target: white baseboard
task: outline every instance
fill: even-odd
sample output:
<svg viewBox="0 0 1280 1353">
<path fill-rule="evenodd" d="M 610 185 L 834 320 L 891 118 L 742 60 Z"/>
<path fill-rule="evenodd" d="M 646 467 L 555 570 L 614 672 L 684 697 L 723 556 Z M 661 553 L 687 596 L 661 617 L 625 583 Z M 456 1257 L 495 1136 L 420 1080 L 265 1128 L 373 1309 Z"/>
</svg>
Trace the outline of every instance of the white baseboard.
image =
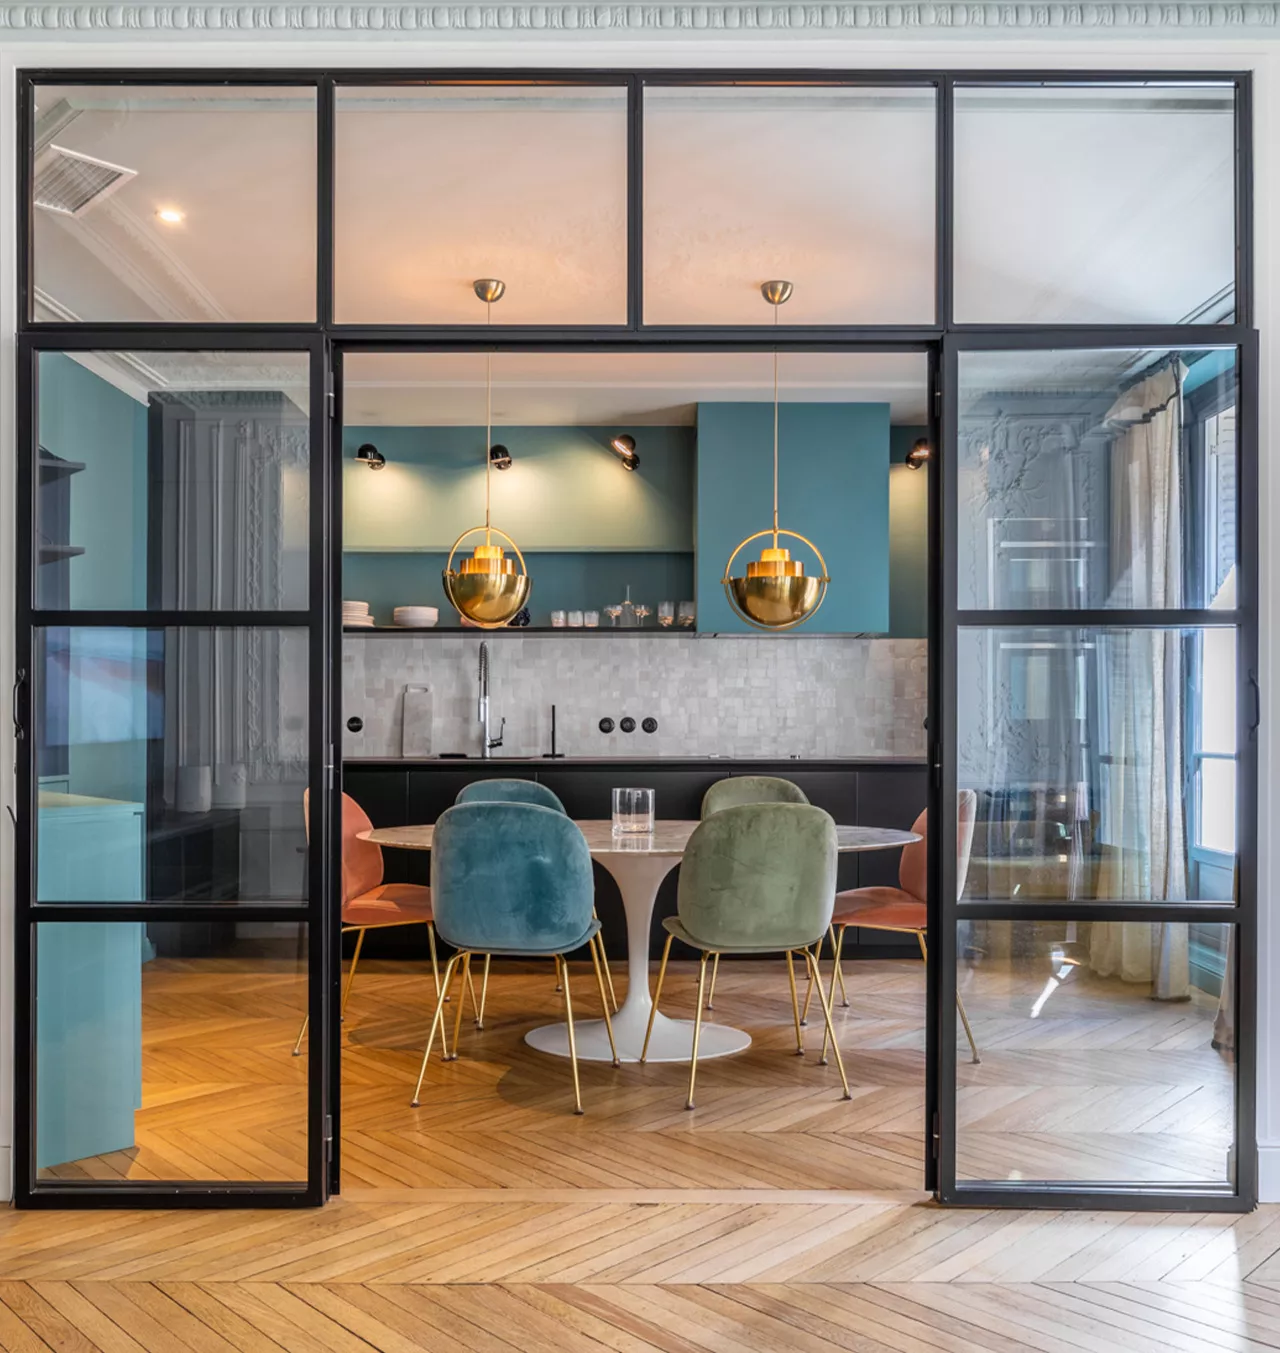
<svg viewBox="0 0 1280 1353">
<path fill-rule="evenodd" d="M 1280 1202 L 1280 1142 L 1258 1144 L 1258 1181 L 1259 1203 L 1273 1203 Z"/>
</svg>

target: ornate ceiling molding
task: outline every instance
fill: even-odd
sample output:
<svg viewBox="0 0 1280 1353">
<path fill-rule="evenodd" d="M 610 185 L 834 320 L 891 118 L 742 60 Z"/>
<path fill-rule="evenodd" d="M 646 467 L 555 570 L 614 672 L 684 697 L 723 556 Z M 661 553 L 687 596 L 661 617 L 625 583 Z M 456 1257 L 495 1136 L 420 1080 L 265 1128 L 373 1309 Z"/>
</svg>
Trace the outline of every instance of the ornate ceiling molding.
<svg viewBox="0 0 1280 1353">
<path fill-rule="evenodd" d="M 640 0 L 636 3 L 394 3 L 341 3 L 331 0 L 304 3 L 214 3 L 204 0 L 181 3 L 53 3 L 6 3 L 0 7 L 0 32 L 28 36 L 112 35 L 171 37 L 263 35 L 309 39 L 322 36 L 402 38 L 407 35 L 521 35 L 585 33 L 600 36 L 727 36 L 932 38 L 983 35 L 1124 37 L 1133 35 L 1206 37 L 1280 36 L 1280 1 L 1176 3 L 1001 3 L 889 0 L 878 3 L 767 3 L 754 0 L 722 0 L 718 3 L 664 3 L 660 0 Z"/>
</svg>

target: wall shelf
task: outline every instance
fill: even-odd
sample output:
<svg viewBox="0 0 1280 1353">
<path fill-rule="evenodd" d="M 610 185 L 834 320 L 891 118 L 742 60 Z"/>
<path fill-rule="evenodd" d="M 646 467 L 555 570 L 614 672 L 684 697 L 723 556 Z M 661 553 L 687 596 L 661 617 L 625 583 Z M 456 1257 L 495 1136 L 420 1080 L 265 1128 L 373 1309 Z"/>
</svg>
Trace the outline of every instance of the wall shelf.
<svg viewBox="0 0 1280 1353">
<path fill-rule="evenodd" d="M 517 637 L 533 635 L 553 635 L 565 637 L 620 637 L 669 638 L 698 635 L 695 628 L 623 627 L 569 627 L 533 626 L 487 629 L 459 626 L 417 628 L 393 626 L 357 626 L 343 628 L 344 635 L 360 635 L 374 637 L 412 636 L 417 637 L 498 636 Z"/>
</svg>

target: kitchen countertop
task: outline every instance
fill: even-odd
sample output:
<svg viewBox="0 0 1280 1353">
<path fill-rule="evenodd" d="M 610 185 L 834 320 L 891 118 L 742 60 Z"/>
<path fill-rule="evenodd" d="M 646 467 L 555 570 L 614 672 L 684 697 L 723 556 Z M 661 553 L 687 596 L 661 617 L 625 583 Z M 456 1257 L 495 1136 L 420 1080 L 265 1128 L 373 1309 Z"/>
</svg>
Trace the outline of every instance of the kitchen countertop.
<svg viewBox="0 0 1280 1353">
<path fill-rule="evenodd" d="M 343 760 L 344 767 L 350 769 L 381 769 L 540 768 L 547 771 L 561 768 L 626 766 L 659 769 L 695 769 L 761 767 L 774 769 L 787 766 L 805 770 L 846 770 L 862 768 L 925 768 L 928 762 L 922 757 L 875 756 L 851 758 L 780 758 L 767 756 L 746 758 L 700 757 L 685 758 L 635 755 L 610 757 L 582 757 L 565 755 L 552 759 L 548 757 L 511 758 L 449 757 L 407 758 L 348 757 Z"/>
</svg>

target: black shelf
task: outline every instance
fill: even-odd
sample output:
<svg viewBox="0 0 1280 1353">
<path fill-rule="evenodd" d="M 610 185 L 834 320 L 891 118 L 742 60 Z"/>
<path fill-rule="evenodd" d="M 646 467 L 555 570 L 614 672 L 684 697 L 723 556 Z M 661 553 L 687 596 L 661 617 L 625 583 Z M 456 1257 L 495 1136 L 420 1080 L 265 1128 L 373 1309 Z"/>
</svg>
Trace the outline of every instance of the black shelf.
<svg viewBox="0 0 1280 1353">
<path fill-rule="evenodd" d="M 38 563 L 44 563 L 55 562 L 80 556 L 85 554 L 85 547 L 70 545 L 39 545 L 38 550 Z"/>
<path fill-rule="evenodd" d="M 61 477 L 75 474 L 83 471 L 86 467 L 85 463 L 65 460 L 42 450 L 36 459 L 41 480 L 45 482 Z"/>
</svg>

